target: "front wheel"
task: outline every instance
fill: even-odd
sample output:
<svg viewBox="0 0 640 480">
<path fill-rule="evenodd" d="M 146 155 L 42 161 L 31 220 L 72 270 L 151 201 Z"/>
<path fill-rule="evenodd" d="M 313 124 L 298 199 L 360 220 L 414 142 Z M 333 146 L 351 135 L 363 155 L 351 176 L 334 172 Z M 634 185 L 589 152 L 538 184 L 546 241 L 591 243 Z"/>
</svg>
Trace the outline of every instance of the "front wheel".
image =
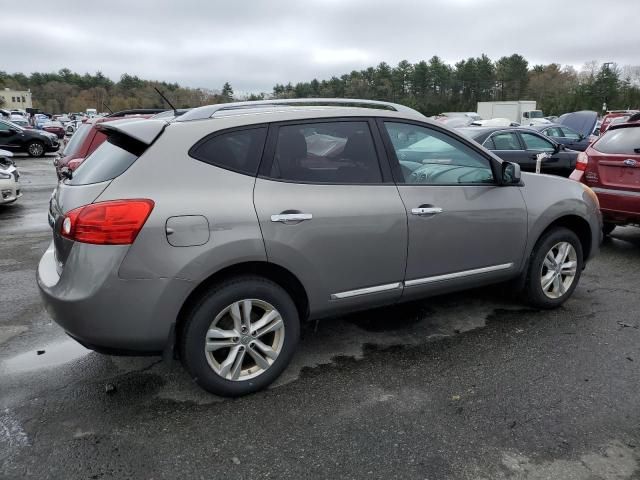
<svg viewBox="0 0 640 480">
<path fill-rule="evenodd" d="M 569 298 L 577 286 L 583 266 L 583 253 L 580 241 L 574 232 L 566 228 L 559 227 L 551 230 L 544 234 L 538 241 L 531 255 L 525 286 L 524 294 L 528 303 L 537 308 L 553 308 L 559 306 Z"/>
<path fill-rule="evenodd" d="M 300 329 L 298 311 L 290 296 L 281 286 L 265 278 L 252 276 L 243 276 L 231 279 L 212 288 L 192 311 L 183 328 L 180 345 L 180 355 L 186 368 L 196 383 L 209 392 L 223 396 L 240 396 L 263 389 L 273 382 L 287 366 L 297 346 Z"/>
<path fill-rule="evenodd" d="M 32 157 L 42 157 L 44 154 L 44 146 L 41 142 L 33 141 L 34 142 L 30 142 L 27 146 L 27 150 L 28 154 Z"/>
</svg>

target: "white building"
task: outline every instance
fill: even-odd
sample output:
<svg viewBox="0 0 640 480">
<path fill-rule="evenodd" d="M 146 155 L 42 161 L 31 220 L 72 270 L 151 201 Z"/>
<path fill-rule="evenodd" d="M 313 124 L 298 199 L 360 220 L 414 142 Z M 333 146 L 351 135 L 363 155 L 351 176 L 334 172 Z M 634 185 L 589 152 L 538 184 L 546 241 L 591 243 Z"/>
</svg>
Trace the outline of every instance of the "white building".
<svg viewBox="0 0 640 480">
<path fill-rule="evenodd" d="M 30 91 L 14 90 L 7 88 L 2 89 L 4 90 L 0 90 L 0 98 L 4 100 L 2 108 L 9 110 L 14 109 L 26 110 L 26 108 L 32 108 L 32 95 Z"/>
</svg>

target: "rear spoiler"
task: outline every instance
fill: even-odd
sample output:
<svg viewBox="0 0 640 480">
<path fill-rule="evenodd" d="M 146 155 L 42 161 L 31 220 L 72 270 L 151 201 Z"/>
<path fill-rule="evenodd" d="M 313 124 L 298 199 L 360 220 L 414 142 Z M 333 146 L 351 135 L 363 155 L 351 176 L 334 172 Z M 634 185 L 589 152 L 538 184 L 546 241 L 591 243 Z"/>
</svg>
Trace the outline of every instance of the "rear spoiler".
<svg viewBox="0 0 640 480">
<path fill-rule="evenodd" d="M 134 139 L 148 146 L 152 144 L 168 124 L 165 120 L 130 119 L 124 119 L 115 121 L 99 123 L 95 127 L 108 135 L 111 133 L 117 133 Z"/>
</svg>

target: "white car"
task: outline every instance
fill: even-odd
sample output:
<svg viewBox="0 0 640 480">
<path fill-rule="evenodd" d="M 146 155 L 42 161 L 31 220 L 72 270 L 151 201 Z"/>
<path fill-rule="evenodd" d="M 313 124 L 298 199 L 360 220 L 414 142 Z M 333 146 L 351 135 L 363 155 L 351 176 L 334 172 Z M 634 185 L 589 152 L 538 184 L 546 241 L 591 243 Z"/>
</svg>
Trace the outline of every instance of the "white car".
<svg viewBox="0 0 640 480">
<path fill-rule="evenodd" d="M 5 150 L 0 150 L 0 205 L 12 203 L 22 196 L 19 180 L 19 174 L 17 169 L 14 164 L 10 159 L 14 155 L 10 152 Z"/>
</svg>

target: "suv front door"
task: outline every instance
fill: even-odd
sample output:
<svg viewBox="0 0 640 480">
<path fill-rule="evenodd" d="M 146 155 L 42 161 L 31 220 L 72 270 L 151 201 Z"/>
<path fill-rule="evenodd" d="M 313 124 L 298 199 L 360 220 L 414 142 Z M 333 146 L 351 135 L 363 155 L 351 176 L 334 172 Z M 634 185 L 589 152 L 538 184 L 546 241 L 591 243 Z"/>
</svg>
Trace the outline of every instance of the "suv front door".
<svg viewBox="0 0 640 480">
<path fill-rule="evenodd" d="M 495 180 L 490 159 L 468 143 L 434 127 L 400 121 L 378 120 L 400 194 L 407 211 L 409 234 L 408 254 L 404 293 L 405 297 L 420 296 L 426 293 L 437 293 L 463 286 L 472 286 L 508 278 L 516 273 L 520 266 L 527 237 L 527 214 L 526 207 L 518 186 L 499 186 Z"/>
<path fill-rule="evenodd" d="M 377 152 L 384 149 L 373 122 L 366 119 L 322 120 L 271 125 L 267 145 L 254 190 L 254 201 L 264 240 L 268 260 L 284 267 L 300 279 L 306 288 L 312 310 L 319 315 L 329 314 L 333 309 L 390 303 L 400 298 L 406 262 L 407 224 L 405 209 L 392 179 L 388 163 L 379 161 Z"/>
</svg>

